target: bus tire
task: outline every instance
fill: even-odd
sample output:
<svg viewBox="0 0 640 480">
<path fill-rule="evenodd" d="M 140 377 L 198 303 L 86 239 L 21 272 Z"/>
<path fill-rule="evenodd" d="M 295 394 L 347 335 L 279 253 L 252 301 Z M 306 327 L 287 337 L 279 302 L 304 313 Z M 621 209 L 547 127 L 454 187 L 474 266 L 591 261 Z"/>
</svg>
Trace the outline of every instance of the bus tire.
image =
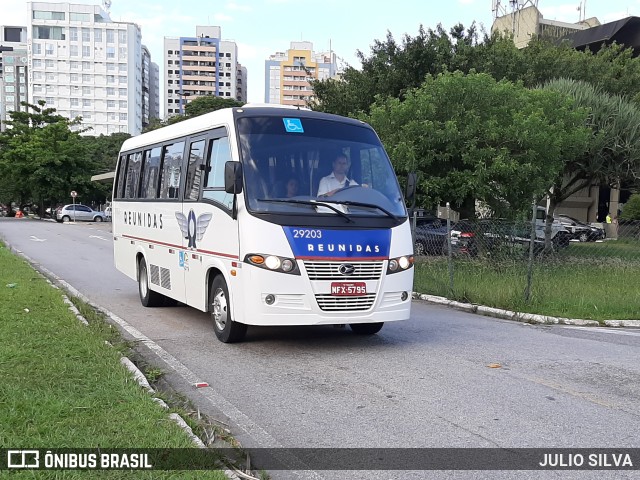
<svg viewBox="0 0 640 480">
<path fill-rule="evenodd" d="M 141 302 L 144 307 L 158 307 L 163 305 L 165 296 L 157 292 L 153 291 L 149 288 L 149 277 L 145 259 L 141 258 L 138 265 L 138 275 L 139 293 Z"/>
<path fill-rule="evenodd" d="M 368 323 L 350 324 L 350 328 L 354 333 L 362 335 L 372 335 L 378 333 L 384 325 L 384 322 L 377 322 L 373 323 Z"/>
<path fill-rule="evenodd" d="M 234 321 L 231 316 L 231 307 L 230 300 L 226 283 L 222 275 L 217 275 L 214 279 L 211 285 L 209 295 L 209 312 L 210 310 L 215 333 L 218 339 L 224 343 L 235 343 L 243 340 L 247 330 L 247 325 Z"/>
</svg>

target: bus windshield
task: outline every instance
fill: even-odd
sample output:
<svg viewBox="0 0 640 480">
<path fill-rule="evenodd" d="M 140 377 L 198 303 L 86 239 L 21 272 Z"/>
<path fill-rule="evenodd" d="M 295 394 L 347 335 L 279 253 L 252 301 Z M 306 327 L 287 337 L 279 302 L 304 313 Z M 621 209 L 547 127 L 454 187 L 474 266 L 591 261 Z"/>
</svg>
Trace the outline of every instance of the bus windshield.
<svg viewBox="0 0 640 480">
<path fill-rule="evenodd" d="M 371 128 L 365 125 L 298 116 L 293 111 L 290 119 L 278 116 L 242 117 L 237 119 L 240 147 L 245 179 L 245 196 L 249 210 L 258 213 L 321 215 L 377 216 L 401 218 L 407 215 L 398 183 L 390 162 L 377 136 Z"/>
</svg>

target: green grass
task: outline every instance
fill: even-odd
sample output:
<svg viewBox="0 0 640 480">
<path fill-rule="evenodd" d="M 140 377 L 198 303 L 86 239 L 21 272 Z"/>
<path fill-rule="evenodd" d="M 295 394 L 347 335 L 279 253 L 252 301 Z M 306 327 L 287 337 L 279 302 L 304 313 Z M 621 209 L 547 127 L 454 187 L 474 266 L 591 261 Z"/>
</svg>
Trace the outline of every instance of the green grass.
<svg viewBox="0 0 640 480">
<path fill-rule="evenodd" d="M 584 258 L 574 256 L 562 258 L 551 258 L 535 262 L 530 302 L 525 302 L 524 295 L 526 284 L 527 266 L 525 261 L 498 261 L 487 259 L 469 259 L 455 258 L 454 263 L 454 289 L 450 291 L 447 257 L 426 257 L 417 261 L 414 288 L 417 292 L 443 296 L 460 301 L 485 305 L 515 311 L 570 318 L 592 319 L 601 321 L 609 319 L 640 319 L 640 260 L 626 260 L 611 255 L 606 258 Z M 573 243 L 568 250 L 574 250 Z"/>
<path fill-rule="evenodd" d="M 0 348 L 0 445 L 7 448 L 192 448 L 193 444 L 184 433 L 136 382 L 120 362 L 119 350 L 105 344 L 105 340 L 117 341 L 118 336 L 114 328 L 100 321 L 90 321 L 90 327 L 83 326 L 62 302 L 62 292 L 53 288 L 25 262 L 13 255 L 0 243 L 0 329 L 2 336 Z M 219 471 L 194 472 L 158 471 L 149 472 L 103 471 L 98 475 L 111 478 L 227 478 Z M 73 479 L 87 477 L 87 472 L 71 471 L 39 472 L 22 472 L 27 477 Z"/>
</svg>

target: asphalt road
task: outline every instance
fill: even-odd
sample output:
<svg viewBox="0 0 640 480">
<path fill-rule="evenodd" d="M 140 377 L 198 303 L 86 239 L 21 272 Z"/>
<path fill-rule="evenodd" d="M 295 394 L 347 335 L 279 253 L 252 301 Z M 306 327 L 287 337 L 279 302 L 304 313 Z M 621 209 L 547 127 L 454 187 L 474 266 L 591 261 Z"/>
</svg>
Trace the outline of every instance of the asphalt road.
<svg viewBox="0 0 640 480">
<path fill-rule="evenodd" d="M 136 283 L 114 270 L 110 224 L 69 224 L 0 218 L 0 237 L 116 315 L 161 347 L 161 353 L 146 352 L 167 374 L 167 379 L 191 398 L 203 412 L 230 423 L 233 434 L 247 447 L 516 447 L 618 448 L 640 448 L 640 330 L 527 325 L 414 302 L 410 321 L 387 324 L 377 336 L 359 337 L 348 330 L 329 327 L 268 328 L 250 327 L 245 343 L 226 345 L 216 340 L 208 315 L 184 306 L 150 309 L 140 306 Z M 304 477 L 323 478 L 609 478 L 630 478 L 634 472 L 403 472 L 274 472 L 274 478 Z M 196 389 L 190 384 L 194 378 L 209 383 L 210 388 Z"/>
</svg>

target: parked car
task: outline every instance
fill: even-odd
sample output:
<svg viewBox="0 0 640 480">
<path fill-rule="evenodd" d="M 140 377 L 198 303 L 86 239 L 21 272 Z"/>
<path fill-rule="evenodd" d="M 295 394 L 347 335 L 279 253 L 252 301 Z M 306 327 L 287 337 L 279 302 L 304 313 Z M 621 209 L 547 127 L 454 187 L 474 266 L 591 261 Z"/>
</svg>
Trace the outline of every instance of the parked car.
<svg viewBox="0 0 640 480">
<path fill-rule="evenodd" d="M 606 235 L 604 229 L 596 227 L 580 221 L 570 216 L 562 214 L 556 215 L 556 218 L 567 230 L 570 234 L 572 239 L 576 239 L 582 242 L 601 240 L 605 238 Z"/>
<path fill-rule="evenodd" d="M 426 254 L 437 255 L 448 255 L 447 230 L 447 223 L 445 219 L 440 219 L 436 217 L 416 218 L 415 241 L 415 255 L 422 255 Z M 472 222 L 464 221 L 451 222 L 451 240 L 452 254 L 466 254 L 474 256 L 478 253 L 477 245 L 474 239 L 475 235 Z"/>
<path fill-rule="evenodd" d="M 89 221 L 100 222 L 105 221 L 106 218 L 103 212 L 93 210 L 89 207 L 81 204 L 69 204 L 58 208 L 56 211 L 56 218 L 58 222 L 81 221 Z"/>
</svg>

